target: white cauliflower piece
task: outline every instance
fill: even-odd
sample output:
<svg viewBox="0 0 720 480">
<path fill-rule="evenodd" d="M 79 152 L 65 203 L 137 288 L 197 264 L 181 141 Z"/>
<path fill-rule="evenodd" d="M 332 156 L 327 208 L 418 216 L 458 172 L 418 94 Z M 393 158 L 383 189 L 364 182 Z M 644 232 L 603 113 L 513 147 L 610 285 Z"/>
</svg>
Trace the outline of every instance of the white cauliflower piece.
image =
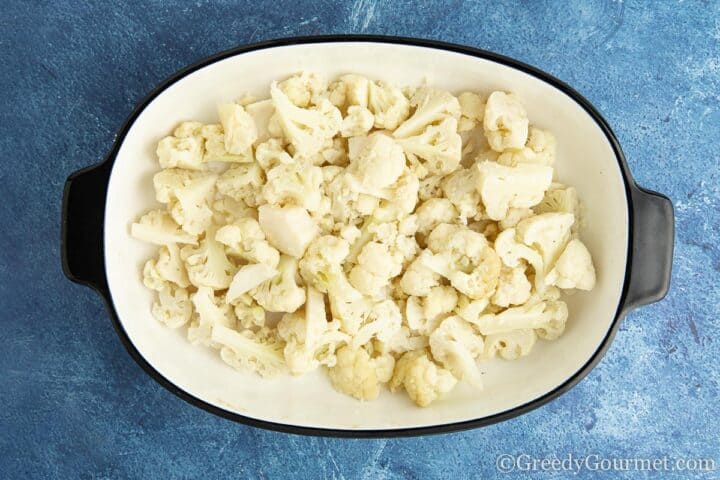
<svg viewBox="0 0 720 480">
<path fill-rule="evenodd" d="M 181 257 L 184 261 L 190 282 L 198 288 L 206 286 L 216 290 L 220 290 L 228 288 L 237 269 L 228 259 L 223 245 L 215 240 L 216 227 L 212 226 L 207 230 L 205 237 L 197 247 L 186 245 L 180 251 Z"/>
<path fill-rule="evenodd" d="M 241 219 L 248 218 L 257 219 L 257 210 L 241 201 L 237 201 L 229 197 L 223 195 L 220 199 L 214 201 L 212 205 L 213 213 L 214 213 L 213 218 L 214 223 L 223 225 L 233 223 Z"/>
<path fill-rule="evenodd" d="M 316 210 L 320 207 L 321 197 L 321 186 L 323 179 L 321 168 L 313 165 L 309 162 L 303 161 L 298 161 L 291 163 L 278 165 L 267 171 L 267 180 L 262 190 L 263 197 L 267 203 L 275 205 L 293 205 L 300 206 L 311 212 Z"/>
<path fill-rule="evenodd" d="M 258 209 L 259 224 L 270 244 L 281 252 L 299 259 L 303 254 L 307 246 L 318 234 L 318 227 L 304 208 L 291 206 L 279 207 L 265 204 Z"/>
<path fill-rule="evenodd" d="M 491 93 L 487 100 L 484 115 L 484 128 L 485 134 L 492 149 L 499 152 L 509 148 L 520 149 L 525 145 L 527 139 L 529 122 L 525 109 L 516 95 L 498 91 Z"/>
<path fill-rule="evenodd" d="M 339 331 L 339 322 L 335 321 L 329 322 L 327 321 L 323 294 L 309 286 L 306 295 L 307 299 L 303 314 L 299 311 L 285 314 L 277 326 L 279 335 L 286 343 L 284 350 L 284 357 L 291 373 L 295 375 L 305 373 L 316 369 L 319 365 L 334 366 L 336 362 L 335 351 L 340 344 L 349 342 L 350 337 Z"/>
<path fill-rule="evenodd" d="M 351 339 L 350 344 L 354 347 L 359 347 L 366 344 L 375 338 L 383 342 L 390 341 L 401 328 L 402 320 L 402 315 L 399 308 L 395 302 L 388 298 L 373 305 L 365 319 L 365 323 L 361 325 Z"/>
<path fill-rule="evenodd" d="M 461 109 L 458 99 L 448 92 L 441 90 L 428 87 L 423 87 L 416 89 L 411 98 L 410 104 L 415 107 L 415 112 L 392 133 L 395 138 L 405 138 L 411 136 L 420 134 L 429 126 L 450 117 L 459 118 Z"/>
<path fill-rule="evenodd" d="M 448 116 L 437 125 L 430 125 L 419 135 L 396 139 L 406 153 L 412 154 L 424 160 L 424 165 L 432 174 L 446 174 L 455 170 L 460 163 L 462 152 L 462 141 L 460 136 L 457 132 L 457 119 Z"/>
<path fill-rule="evenodd" d="M 269 127 L 270 119 L 274 113 L 274 108 L 271 98 L 251 103 L 244 106 L 245 110 L 252 118 L 255 124 L 255 128 L 257 136 L 256 144 L 264 142 L 270 138 Z"/>
<path fill-rule="evenodd" d="M 163 210 L 152 210 L 141 217 L 139 221 L 131 225 L 131 235 L 135 238 L 142 241 L 159 245 L 165 245 L 179 243 L 183 243 L 197 245 L 197 236 L 183 231 L 167 212 Z"/>
<path fill-rule="evenodd" d="M 496 252 L 504 265 L 511 268 L 515 268 L 521 266 L 526 262 L 532 266 L 535 272 L 535 286 L 537 291 L 542 292 L 545 288 L 544 278 L 545 272 L 545 268 L 542 256 L 535 250 L 517 241 L 515 228 L 510 228 L 499 233 L 495 239 L 494 246 Z"/>
<path fill-rule="evenodd" d="M 502 334 L 520 329 L 535 329 L 540 337 L 550 340 L 559 337 L 563 330 L 568 316 L 567 306 L 565 302 L 548 300 L 537 302 L 529 302 L 521 306 L 508 308 L 499 313 L 490 313 L 481 315 L 475 324 L 483 335 Z"/>
<path fill-rule="evenodd" d="M 350 155 L 350 164 L 347 171 L 359 184 L 356 188 L 357 192 L 376 196 L 385 197 L 389 196 L 387 193 L 383 194 L 382 190 L 394 184 L 401 176 L 405 167 L 405 158 L 402 148 L 391 138 L 379 132 L 368 136 L 357 151 Z"/>
<path fill-rule="evenodd" d="M 255 152 L 255 159 L 262 168 L 263 170 L 267 171 L 278 165 L 287 164 L 291 164 L 294 160 L 284 148 L 284 146 L 280 140 L 276 138 L 270 138 L 263 142 L 257 145 Z"/>
<path fill-rule="evenodd" d="M 362 293 L 374 298 L 378 298 L 383 297 L 390 280 L 401 273 L 402 269 L 403 255 L 391 250 L 387 244 L 373 241 L 365 244 L 357 258 L 357 264 L 350 270 L 349 279 L 352 285 Z"/>
<path fill-rule="evenodd" d="M 485 100 L 479 95 L 472 92 L 463 92 L 457 97 L 460 105 L 460 110 L 461 116 L 459 122 L 459 131 L 469 131 L 475 128 L 483 122 L 485 107 Z"/>
<path fill-rule="evenodd" d="M 457 305 L 458 299 L 458 294 L 451 286 L 437 286 L 431 288 L 430 291 L 423 301 L 423 314 L 428 324 L 435 326 L 437 321 L 441 316 L 453 311 Z"/>
<path fill-rule="evenodd" d="M 156 199 L 161 202 L 169 204 L 170 213 L 174 220 L 187 232 L 194 235 L 198 235 L 205 231 L 212 221 L 212 211 L 208 204 L 214 192 L 215 184 L 218 178 L 216 174 L 205 172 L 196 172 L 179 169 L 166 169 L 159 172 L 154 176 L 153 181 L 156 192 Z"/>
<path fill-rule="evenodd" d="M 264 377 L 272 377 L 282 372 L 285 366 L 282 350 L 282 343 L 272 336 L 262 339 L 256 338 L 248 331 L 241 333 L 222 325 L 217 325 L 212 329 L 211 338 L 212 342 L 220 346 L 220 356 L 226 363 L 236 369 L 254 371 Z"/>
<path fill-rule="evenodd" d="M 396 183 L 389 191 L 389 197 L 380 199 L 378 206 L 372 213 L 375 218 L 381 221 L 386 222 L 401 220 L 414 211 L 418 200 L 419 182 L 417 178 L 411 172 L 407 171 L 400 176 Z"/>
<path fill-rule="evenodd" d="M 476 188 L 477 182 L 477 170 L 460 168 L 447 176 L 441 181 L 441 186 L 446 198 L 453 204 L 458 211 L 460 219 L 465 222 L 467 218 L 476 217 L 479 213 L 481 205 L 480 195 Z"/>
<path fill-rule="evenodd" d="M 254 163 L 246 163 L 233 166 L 221 174 L 217 181 L 217 187 L 219 192 L 229 197 L 250 207 L 256 207 L 262 202 L 261 189 L 265 181 L 265 174 L 258 164 Z"/>
<path fill-rule="evenodd" d="M 480 372 L 475 361 L 483 352 L 484 346 L 482 337 L 476 334 L 471 324 L 457 316 L 449 316 L 432 333 L 429 338 L 430 347 L 433 358 L 450 371 L 457 379 L 466 379 L 471 385 L 481 386 Z"/>
<path fill-rule="evenodd" d="M 211 124 L 205 125 L 200 129 L 201 136 L 205 139 L 205 150 L 203 156 L 203 162 L 226 162 L 245 163 L 253 161 L 252 153 L 252 149 L 249 148 L 238 154 L 227 152 L 225 140 L 226 136 L 222 126 L 218 124 Z"/>
<path fill-rule="evenodd" d="M 146 262 L 143 271 L 143 281 L 146 287 L 159 291 L 163 289 L 165 282 L 171 282 L 183 288 L 187 288 L 190 284 L 184 264 L 180 256 L 180 250 L 176 244 L 167 244 L 159 249 L 157 259 L 151 259 Z"/>
<path fill-rule="evenodd" d="M 265 327 L 266 319 L 266 311 L 260 306 L 255 301 L 250 295 L 246 293 L 233 300 L 234 306 L 234 312 L 240 326 L 244 329 L 250 329 L 256 327 Z M 226 293 L 226 301 L 229 301 L 228 296 Z"/>
<path fill-rule="evenodd" d="M 363 135 L 370 131 L 374 124 L 374 116 L 367 108 L 355 105 L 348 107 L 347 114 L 342 122 L 341 131 L 341 135 L 344 137 L 350 137 Z"/>
<path fill-rule="evenodd" d="M 517 237 L 527 245 L 537 249 L 542 256 L 546 274 L 550 270 L 567 244 L 570 238 L 572 224 L 574 223 L 574 215 L 566 213 L 546 213 L 527 218 L 519 222 L 516 227 L 516 231 Z"/>
<path fill-rule="evenodd" d="M 513 168 L 488 161 L 484 161 L 477 164 L 478 173 L 477 182 L 477 187 L 486 210 L 487 216 L 494 220 L 501 220 L 506 217 L 509 207 L 528 208 L 540 203 L 552 180 L 553 169 L 549 166 L 530 164 L 519 164 Z"/>
<path fill-rule="evenodd" d="M 301 277 L 316 289 L 323 293 L 327 293 L 329 288 L 338 275 L 343 273 L 342 263 L 349 253 L 349 245 L 347 241 L 332 235 L 326 235 L 317 238 L 309 245 L 305 254 L 299 263 Z"/>
<path fill-rule="evenodd" d="M 538 214 L 555 212 L 562 213 L 568 213 L 573 214 L 577 221 L 579 214 L 579 202 L 577 192 L 575 188 L 562 185 L 563 184 L 553 183 L 546 192 L 541 202 L 532 209 Z M 578 222 L 576 222 L 573 227 L 577 226 Z"/>
<path fill-rule="evenodd" d="M 464 295 L 459 295 L 459 297 L 455 311 L 458 316 L 471 323 L 475 323 L 479 317 L 485 310 L 489 303 L 489 299 L 487 298 L 476 300 L 471 299 Z"/>
<path fill-rule="evenodd" d="M 266 280 L 250 291 L 251 296 L 266 310 L 272 312 L 294 312 L 304 304 L 306 299 L 305 290 L 296 283 L 296 276 L 298 272 L 298 263 L 297 259 L 292 257 L 283 255 L 280 259 L 278 266 L 278 274 Z"/>
<path fill-rule="evenodd" d="M 294 105 L 304 108 L 308 107 L 312 104 L 316 105 L 321 101 L 321 97 L 327 88 L 327 80 L 322 76 L 313 72 L 301 72 L 290 77 L 282 81 L 277 84 L 278 88 L 283 92 Z"/>
<path fill-rule="evenodd" d="M 511 305 L 520 305 L 528 301 L 530 297 L 532 287 L 525 274 L 525 269 L 522 265 L 514 268 L 505 268 L 501 271 L 497 288 L 492 298 L 492 304 L 502 307 L 507 307 Z"/>
<path fill-rule="evenodd" d="M 417 232 L 423 236 L 427 235 L 438 225 L 442 223 L 450 223 L 458 218 L 458 212 L 451 201 L 445 198 L 429 198 L 419 205 L 416 210 L 417 220 Z"/>
<path fill-rule="evenodd" d="M 424 265 L 427 258 L 432 256 L 432 252 L 428 250 L 423 250 L 420 254 L 408 267 L 403 274 L 400 283 L 400 287 L 405 294 L 413 296 L 425 296 L 430 292 L 431 288 L 439 285 L 440 275 L 439 275 Z"/>
<path fill-rule="evenodd" d="M 545 280 L 548 285 L 553 285 L 565 289 L 593 290 L 596 278 L 595 271 L 590 253 L 584 244 L 580 240 L 574 239 L 569 242 L 551 270 L 546 275 Z"/>
<path fill-rule="evenodd" d="M 241 105 L 234 103 L 227 103 L 218 105 L 218 115 L 224 131 L 224 142 L 226 151 L 232 154 L 246 154 L 258 137 L 254 119 L 249 115 Z"/>
<path fill-rule="evenodd" d="M 387 357 L 379 357 L 380 361 L 371 358 L 369 353 L 364 348 L 355 348 L 348 346 L 343 346 L 336 353 L 337 361 L 336 365 L 328 369 L 328 375 L 334 388 L 340 392 L 361 400 L 375 400 L 379 395 L 381 378 L 389 380 L 387 372 Z"/>
<path fill-rule="evenodd" d="M 429 405 L 443 394 L 453 389 L 457 381 L 450 371 L 440 367 L 431 361 L 424 350 L 406 352 L 396 363 L 394 373 L 390 383 L 391 392 L 396 392 L 401 387 L 405 389 L 409 397 L 419 406 L 424 407 Z"/>
<path fill-rule="evenodd" d="M 367 107 L 369 94 L 370 82 L 366 77 L 354 74 L 348 74 L 340 77 L 338 81 L 332 83 L 329 88 L 329 96 L 334 105 L 340 108 L 347 106 L 354 106 Z"/>
<path fill-rule="evenodd" d="M 422 261 L 424 266 L 436 273 L 448 279 L 455 289 L 473 299 L 480 299 L 485 298 L 493 294 L 497 285 L 501 264 L 497 254 L 488 244 L 483 235 L 461 226 L 446 224 L 439 224 L 428 237 L 428 247 L 435 255 L 425 256 Z"/>
<path fill-rule="evenodd" d="M 233 278 L 228 288 L 226 295 L 227 302 L 233 304 L 242 296 L 267 281 L 277 276 L 279 271 L 265 264 L 258 263 L 241 266 Z"/>
<path fill-rule="evenodd" d="M 166 283 L 164 287 L 157 293 L 157 299 L 153 304 L 151 310 L 152 316 L 157 320 L 169 327 L 175 329 L 185 325 L 190 319 L 192 315 L 192 307 L 187 290 L 172 283 Z"/>
<path fill-rule="evenodd" d="M 520 163 L 531 163 L 550 166 L 554 164 L 556 156 L 556 141 L 554 136 L 549 132 L 534 127 L 530 127 L 528 139 L 526 145 L 520 149 L 508 149 L 498 156 L 497 161 L 498 163 L 510 166 L 514 166 Z"/>
<path fill-rule="evenodd" d="M 515 228 L 519 222 L 534 215 L 533 209 L 527 208 L 515 208 L 513 207 L 508 209 L 506 217 L 499 221 L 498 224 L 501 230 L 505 230 L 509 228 Z"/>
<path fill-rule="evenodd" d="M 536 341 L 537 335 L 533 329 L 521 329 L 499 334 L 487 335 L 484 340 L 485 347 L 483 356 L 486 360 L 494 358 L 496 354 L 506 360 L 516 360 L 521 357 L 528 355 L 532 349 Z"/>
<path fill-rule="evenodd" d="M 271 246 L 267 240 L 258 222 L 252 218 L 243 218 L 236 220 L 233 224 L 225 225 L 216 231 L 215 239 L 227 247 L 228 254 L 239 257 L 250 262 L 262 263 L 273 268 L 277 267 L 280 255 L 277 249 Z"/>
<path fill-rule="evenodd" d="M 385 355 L 389 354 L 394 355 L 399 355 L 405 352 L 415 350 L 426 348 L 428 345 L 427 337 L 423 335 L 419 335 L 411 331 L 408 326 L 402 325 L 392 336 L 384 341 L 376 339 L 373 341 L 374 351 Z"/>
<path fill-rule="evenodd" d="M 157 146 L 156 153 L 158 157 L 159 163 L 162 168 L 181 168 L 195 170 L 203 170 L 205 167 L 203 160 L 204 139 L 198 135 L 188 135 L 180 138 L 176 136 L 168 136 L 160 140 Z M 198 126 L 193 122 L 192 127 Z M 182 123 L 179 128 L 184 127 Z"/>
<path fill-rule="evenodd" d="M 212 330 L 217 326 L 224 326 L 230 328 L 235 328 L 237 322 L 231 307 L 225 303 L 222 297 L 215 296 L 214 291 L 208 287 L 199 287 L 197 291 L 191 295 L 191 300 L 195 310 L 196 314 L 188 328 L 187 335 L 191 344 L 196 345 L 200 344 L 206 346 L 216 347 L 211 338 Z"/>
<path fill-rule="evenodd" d="M 379 129 L 395 130 L 409 115 L 410 107 L 410 103 L 401 90 L 389 84 L 382 82 L 369 82 L 368 108 L 374 115 L 375 127 Z"/>
<path fill-rule="evenodd" d="M 271 95 L 276 113 L 277 120 L 285 135 L 293 146 L 297 155 L 308 158 L 319 152 L 330 143 L 341 127 L 342 119 L 340 111 L 328 100 L 324 100 L 316 107 L 308 109 L 295 106 L 274 81 L 271 85 Z"/>
</svg>

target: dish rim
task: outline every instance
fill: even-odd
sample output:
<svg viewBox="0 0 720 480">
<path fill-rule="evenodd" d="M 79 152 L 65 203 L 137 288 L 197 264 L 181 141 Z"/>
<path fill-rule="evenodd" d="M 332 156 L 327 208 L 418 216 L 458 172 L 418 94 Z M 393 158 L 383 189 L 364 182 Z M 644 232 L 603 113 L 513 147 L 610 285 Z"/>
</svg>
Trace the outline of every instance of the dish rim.
<svg viewBox="0 0 720 480">
<path fill-rule="evenodd" d="M 216 415 L 242 424 L 285 433 L 331 437 L 358 438 L 392 438 L 456 432 L 486 426 L 519 416 L 542 406 L 564 394 L 587 376 L 605 355 L 626 313 L 633 305 L 626 304 L 629 289 L 633 256 L 634 212 L 633 191 L 645 191 L 635 183 L 617 138 L 608 123 L 589 101 L 569 85 L 550 74 L 530 65 L 506 56 L 485 50 L 442 41 L 396 36 L 343 34 L 339 35 L 304 36 L 274 39 L 232 48 L 204 58 L 176 72 L 161 82 L 140 101 L 122 125 L 110 152 L 102 162 L 75 172 L 66 180 L 64 196 L 67 200 L 72 180 L 95 169 L 106 175 L 108 183 L 119 150 L 134 122 L 149 104 L 164 91 L 193 72 L 224 59 L 254 51 L 287 46 L 357 42 L 412 46 L 459 53 L 507 66 L 528 74 L 556 88 L 576 102 L 596 123 L 612 147 L 622 175 L 628 213 L 627 255 L 623 285 L 614 317 L 603 339 L 593 354 L 576 372 L 557 387 L 526 403 L 486 417 L 428 426 L 379 429 L 349 429 L 302 426 L 257 419 L 233 412 L 207 402 L 182 389 L 157 371 L 142 355 L 130 339 L 119 318 L 110 294 L 107 279 L 106 257 L 104 253 L 104 219 L 100 227 L 103 276 L 98 283 L 79 278 L 71 272 L 66 254 L 62 259 L 64 272 L 71 280 L 91 287 L 103 297 L 114 328 L 125 348 L 138 365 L 159 384 L 188 403 Z M 65 243 L 68 212 L 68 202 L 64 201 L 62 215 L 62 253 L 66 251 Z M 107 184 L 102 208 L 103 214 L 107 201 Z"/>
</svg>

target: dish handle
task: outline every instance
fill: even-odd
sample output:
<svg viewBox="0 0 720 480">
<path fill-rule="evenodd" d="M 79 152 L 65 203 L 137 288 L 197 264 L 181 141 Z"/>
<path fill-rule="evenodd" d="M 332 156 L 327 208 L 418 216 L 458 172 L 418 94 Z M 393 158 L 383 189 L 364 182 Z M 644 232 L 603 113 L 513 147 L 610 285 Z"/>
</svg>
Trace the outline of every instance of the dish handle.
<svg viewBox="0 0 720 480">
<path fill-rule="evenodd" d="M 637 307 L 658 301 L 665 297 L 669 289 L 672 265 L 674 238 L 674 217 L 673 206 L 669 198 L 659 193 L 634 185 L 631 189 L 633 210 L 632 250 L 628 288 L 623 307 L 625 313 Z"/>
<path fill-rule="evenodd" d="M 64 189 L 62 210 L 61 243 L 62 267 L 66 276 L 74 282 L 89 286 L 103 294 L 107 292 L 107 285 L 104 262 L 104 248 L 103 231 L 106 197 L 111 167 L 111 162 L 104 162 L 75 172 L 67 178 Z"/>
</svg>

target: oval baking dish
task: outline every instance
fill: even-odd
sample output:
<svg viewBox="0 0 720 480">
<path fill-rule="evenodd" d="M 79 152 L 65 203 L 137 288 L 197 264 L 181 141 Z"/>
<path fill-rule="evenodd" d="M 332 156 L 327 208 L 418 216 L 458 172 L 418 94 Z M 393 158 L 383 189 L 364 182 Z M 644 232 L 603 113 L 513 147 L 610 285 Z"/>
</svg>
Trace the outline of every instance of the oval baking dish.
<svg viewBox="0 0 720 480">
<path fill-rule="evenodd" d="M 503 56 L 471 48 L 424 40 L 368 36 L 332 36 L 278 40 L 234 49 L 198 62 L 169 78 L 141 101 L 120 131 L 110 154 L 102 163 L 71 174 L 65 185 L 62 219 L 62 249 L 64 273 L 72 280 L 96 289 L 105 300 L 115 329 L 131 356 L 160 384 L 190 403 L 218 415 L 250 425 L 294 433 L 357 437 L 397 436 L 445 432 L 481 426 L 511 418 L 545 404 L 571 388 L 595 366 L 609 346 L 622 318 L 634 307 L 662 299 L 669 287 L 674 231 L 672 203 L 666 197 L 636 186 L 615 135 L 594 107 L 573 89 L 542 71 Z M 531 355 L 514 362 L 494 361 L 482 365 L 485 388 L 481 393 L 463 385 L 427 409 L 415 407 L 405 396 L 383 393 L 377 401 L 362 403 L 334 391 L 320 371 L 297 378 L 283 376 L 269 380 L 230 368 L 210 349 L 192 347 L 181 334 L 155 321 L 150 314 L 151 293 L 142 285 L 141 267 L 154 249 L 130 237 L 129 226 L 139 213 L 155 205 L 151 176 L 158 169 L 154 151 L 157 141 L 182 120 L 193 119 L 208 122 L 214 118 L 216 105 L 245 92 L 262 95 L 271 81 L 302 70 L 317 71 L 330 77 L 351 71 L 404 86 L 427 81 L 446 90 L 511 90 L 520 96 L 534 124 L 554 132 L 558 142 L 557 172 L 560 180 L 576 187 L 583 203 L 584 221 L 582 236 L 593 255 L 599 277 L 595 290 L 567 297 L 570 315 L 564 336 L 552 343 L 540 342 Z"/>
</svg>

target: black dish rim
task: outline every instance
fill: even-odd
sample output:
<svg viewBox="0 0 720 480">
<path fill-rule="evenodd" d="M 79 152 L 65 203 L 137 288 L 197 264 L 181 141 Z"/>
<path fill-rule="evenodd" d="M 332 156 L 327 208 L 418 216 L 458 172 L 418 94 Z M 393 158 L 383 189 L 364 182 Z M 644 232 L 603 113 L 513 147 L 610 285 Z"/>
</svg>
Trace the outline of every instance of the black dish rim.
<svg viewBox="0 0 720 480">
<path fill-rule="evenodd" d="M 592 104 L 568 84 L 541 70 L 512 58 L 482 49 L 434 40 L 394 36 L 345 34 L 280 38 L 233 48 L 205 58 L 177 72 L 158 85 L 140 102 L 123 124 L 110 153 L 105 160 L 98 164 L 78 171 L 69 177 L 65 185 L 64 199 L 68 197 L 70 186 L 74 178 L 89 171 L 102 169 L 109 175 L 120 147 L 133 123 L 146 107 L 164 90 L 193 72 L 218 61 L 244 53 L 276 47 L 306 44 L 360 42 L 392 44 L 422 47 L 459 53 L 491 61 L 514 68 L 548 83 L 567 95 L 588 113 L 604 133 L 612 147 L 622 174 L 628 210 L 628 232 L 627 259 L 623 287 L 613 321 L 600 345 L 586 363 L 573 375 L 553 390 L 527 403 L 487 417 L 452 423 L 428 426 L 391 429 L 342 429 L 301 426 L 261 420 L 231 412 L 206 402 L 183 390 L 159 373 L 142 355 L 134 345 L 125 331 L 115 309 L 107 283 L 106 272 L 100 284 L 78 278 L 71 272 L 67 258 L 63 255 L 63 269 L 67 277 L 73 281 L 91 287 L 103 297 L 114 328 L 127 351 L 146 373 L 166 389 L 187 402 L 213 414 L 242 424 L 285 433 L 316 436 L 355 438 L 394 438 L 456 432 L 486 426 L 516 417 L 542 406 L 571 389 L 595 367 L 608 350 L 623 318 L 632 305 L 626 305 L 631 274 L 634 208 L 632 191 L 642 190 L 634 181 L 618 140 L 609 125 Z M 68 213 L 68 205 L 64 202 L 62 214 L 62 240 L 61 251 L 66 252 L 65 244 Z"/>
</svg>

